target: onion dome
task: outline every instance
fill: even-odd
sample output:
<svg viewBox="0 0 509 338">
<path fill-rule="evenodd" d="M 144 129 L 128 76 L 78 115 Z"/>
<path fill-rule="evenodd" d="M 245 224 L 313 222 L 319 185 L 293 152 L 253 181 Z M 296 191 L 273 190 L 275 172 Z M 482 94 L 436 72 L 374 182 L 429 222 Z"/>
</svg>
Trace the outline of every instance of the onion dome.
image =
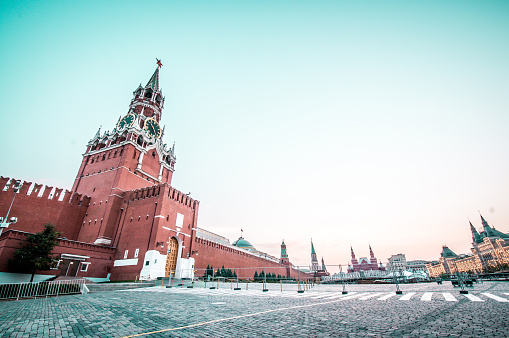
<svg viewBox="0 0 509 338">
<path fill-rule="evenodd" d="M 254 249 L 254 247 L 246 240 L 241 236 L 237 240 L 232 243 L 232 245 L 241 248 L 245 248 Z"/>
</svg>

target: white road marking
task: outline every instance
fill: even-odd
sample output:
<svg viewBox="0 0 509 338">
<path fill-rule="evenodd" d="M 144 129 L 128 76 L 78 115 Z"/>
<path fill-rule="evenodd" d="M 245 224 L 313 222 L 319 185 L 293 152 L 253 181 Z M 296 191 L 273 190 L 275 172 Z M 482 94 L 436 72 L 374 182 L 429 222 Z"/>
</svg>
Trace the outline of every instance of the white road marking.
<svg viewBox="0 0 509 338">
<path fill-rule="evenodd" d="M 422 295 L 421 300 L 422 301 L 431 301 L 432 299 L 432 297 L 433 293 L 431 292 L 426 292 Z"/>
<path fill-rule="evenodd" d="M 411 299 L 412 296 L 415 295 L 416 292 L 411 292 L 406 294 L 400 298 L 398 299 L 401 300 L 406 301 Z"/>
<path fill-rule="evenodd" d="M 446 301 L 457 301 L 457 300 L 452 294 L 448 293 L 442 293 Z"/>
<path fill-rule="evenodd" d="M 351 292 L 347 294 L 345 294 L 343 295 L 342 293 L 338 295 L 329 297 L 330 298 L 325 298 L 328 299 L 336 299 L 346 297 L 352 295 L 357 294 L 357 292 Z"/>
<path fill-rule="evenodd" d="M 474 295 L 470 294 L 464 294 L 464 296 L 472 301 L 477 302 L 482 302 L 485 301 L 480 298 Z"/>
<path fill-rule="evenodd" d="M 394 296 L 395 296 L 397 295 L 393 292 L 391 293 L 390 293 L 386 295 L 379 298 L 377 299 L 380 300 L 386 300 Z"/>
<path fill-rule="evenodd" d="M 384 293 L 372 293 L 372 294 L 364 296 L 359 298 L 359 300 L 367 300 L 374 297 L 382 295 Z"/>
<path fill-rule="evenodd" d="M 484 295 L 489 298 L 493 299 L 499 302 L 509 302 L 509 300 L 506 299 L 489 293 L 481 293 Z"/>
<path fill-rule="evenodd" d="M 355 298 L 368 294 L 366 293 L 358 293 L 360 294 L 348 295 L 345 297 L 340 298 L 339 300 L 346 300 Z"/>
</svg>

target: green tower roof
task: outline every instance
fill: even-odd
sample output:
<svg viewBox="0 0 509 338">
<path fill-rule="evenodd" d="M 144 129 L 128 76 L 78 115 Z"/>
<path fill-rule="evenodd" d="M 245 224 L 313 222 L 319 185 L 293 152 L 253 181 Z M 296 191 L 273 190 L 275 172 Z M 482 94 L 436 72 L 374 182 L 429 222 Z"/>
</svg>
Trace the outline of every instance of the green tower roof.
<svg viewBox="0 0 509 338">
<path fill-rule="evenodd" d="M 150 79 L 145 87 L 145 88 L 150 87 L 152 90 L 157 91 L 159 90 L 159 68 L 157 68 Z"/>
</svg>

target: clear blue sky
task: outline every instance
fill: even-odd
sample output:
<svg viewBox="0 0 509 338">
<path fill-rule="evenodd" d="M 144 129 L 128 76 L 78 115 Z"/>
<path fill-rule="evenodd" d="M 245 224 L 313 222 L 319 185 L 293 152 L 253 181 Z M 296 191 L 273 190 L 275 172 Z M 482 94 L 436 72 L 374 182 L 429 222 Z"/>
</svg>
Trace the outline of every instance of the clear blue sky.
<svg viewBox="0 0 509 338">
<path fill-rule="evenodd" d="M 391 254 L 405 253 L 408 259 L 438 259 L 443 243 L 459 254 L 468 252 L 471 240 L 467 217 L 479 228 L 478 209 L 495 228 L 509 233 L 509 2 L 505 1 L 362 1 L 205 1 L 201 2 L 49 1 L 5 1 L 0 4 L 0 97 L 2 104 L 0 174 L 70 189 L 87 143 L 101 125 L 109 131 L 127 110 L 134 88 L 147 81 L 155 68 L 155 56 L 163 60 L 160 82 L 166 99 L 162 122 L 166 127 L 166 143 L 176 142 L 177 162 L 173 185 L 201 201 L 198 225 L 235 240 L 244 228 L 244 237 L 259 249 L 278 256 L 280 241 L 284 238 L 293 264 L 309 264 L 311 236 L 319 257 L 324 256 L 326 264 L 347 263 L 351 243 L 359 257 L 368 255 L 368 243 L 384 262 Z"/>
</svg>

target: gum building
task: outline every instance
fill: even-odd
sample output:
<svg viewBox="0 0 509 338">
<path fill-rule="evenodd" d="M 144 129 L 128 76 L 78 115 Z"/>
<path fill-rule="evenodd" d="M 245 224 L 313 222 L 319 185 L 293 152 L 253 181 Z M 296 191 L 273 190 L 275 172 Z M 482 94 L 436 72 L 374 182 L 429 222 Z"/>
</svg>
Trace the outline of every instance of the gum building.
<svg viewBox="0 0 509 338">
<path fill-rule="evenodd" d="M 265 272 L 294 278 L 298 272 L 289 261 L 285 245 L 284 257 L 276 258 L 257 250 L 246 240 L 241 238 L 231 245 L 227 238 L 198 227 L 199 202 L 171 186 L 176 161 L 175 146 L 169 146 L 163 142 L 165 130 L 160 124 L 165 99 L 159 85 L 159 65 L 145 86 L 139 85 L 134 92 L 126 113 L 110 131 L 103 132 L 99 130 L 88 143 L 71 191 L 61 189 L 30 182 L 21 182 L 5 177 L 0 177 L 0 215 L 17 216 L 17 222 L 9 225 L 0 236 L 0 279 L 12 281 L 23 280 L 23 276 L 9 273 L 6 262 L 22 244 L 28 234 L 41 231 L 46 223 L 53 223 L 61 233 L 61 239 L 53 251 L 57 259 L 51 271 L 37 271 L 38 280 L 45 279 L 49 275 L 58 276 L 85 277 L 94 281 L 147 279 L 172 275 L 177 278 L 189 278 L 203 275 L 207 267 L 241 269 L 240 277 L 252 277 L 255 271 L 265 267 Z"/>
</svg>

